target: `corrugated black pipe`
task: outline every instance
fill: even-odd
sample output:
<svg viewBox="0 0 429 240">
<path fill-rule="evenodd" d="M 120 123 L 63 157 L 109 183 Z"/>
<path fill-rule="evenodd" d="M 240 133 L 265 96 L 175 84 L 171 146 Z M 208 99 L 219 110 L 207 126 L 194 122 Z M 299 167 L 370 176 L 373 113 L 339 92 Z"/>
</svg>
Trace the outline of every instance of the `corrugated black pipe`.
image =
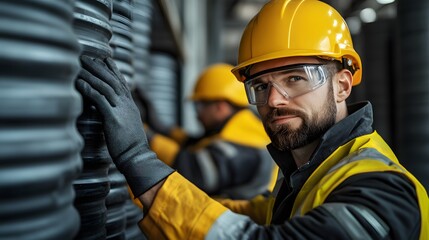
<svg viewBox="0 0 429 240">
<path fill-rule="evenodd" d="M 68 0 L 42 1 L 30 1 L 2 0 L 0 4 L 0 178 L 0 239 L 71 239 L 77 234 L 80 224 L 79 215 L 73 205 L 75 195 L 72 182 L 81 172 L 82 162 L 79 154 L 84 143 L 75 126 L 75 121 L 81 111 L 81 99 L 74 87 L 74 80 L 80 70 L 79 61 L 80 47 L 72 28 L 73 12 L 73 2 Z"/>
<path fill-rule="evenodd" d="M 97 110 L 88 100 L 84 99 L 84 103 L 83 112 L 77 120 L 77 127 L 85 142 L 85 146 L 81 153 L 84 165 L 83 171 L 79 178 L 74 181 L 74 188 L 76 192 L 76 197 L 74 204 L 78 210 L 80 215 L 81 221 L 79 232 L 75 239 L 89 239 L 93 240 L 97 239 L 104 240 L 106 237 L 106 218 L 107 212 L 105 204 L 110 188 L 110 184 L 108 176 L 108 169 L 112 161 L 107 149 L 104 137 L 101 118 Z M 76 0 L 74 12 L 74 30 L 83 49 L 82 54 L 89 55 L 95 58 L 103 58 L 112 56 L 112 51 L 109 44 L 112 34 L 112 30 L 109 22 L 112 14 L 112 0 L 104 0 L 100 1 L 88 0 Z"/>
</svg>

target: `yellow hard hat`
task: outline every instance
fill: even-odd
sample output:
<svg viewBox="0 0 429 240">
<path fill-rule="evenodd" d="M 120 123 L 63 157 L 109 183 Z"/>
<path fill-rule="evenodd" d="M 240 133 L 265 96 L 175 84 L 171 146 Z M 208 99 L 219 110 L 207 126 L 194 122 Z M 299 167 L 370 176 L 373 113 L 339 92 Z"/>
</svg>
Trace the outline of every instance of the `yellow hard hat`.
<svg viewBox="0 0 429 240">
<path fill-rule="evenodd" d="M 239 49 L 238 60 L 238 64 L 232 71 L 239 81 L 244 81 L 246 76 L 244 74 L 246 68 L 256 63 L 279 58 L 298 56 L 314 56 L 323 58 L 340 60 L 346 66 L 354 72 L 353 79 L 353 85 L 359 84 L 362 76 L 362 64 L 359 56 L 353 47 L 351 36 L 347 25 L 345 21 L 339 13 L 332 7 L 323 2 L 316 0 L 272 0 L 264 5 L 260 11 L 248 24 L 242 36 Z"/>
<path fill-rule="evenodd" d="M 235 77 L 231 71 L 233 67 L 232 65 L 224 63 L 219 63 L 208 66 L 199 76 L 192 95 L 190 98 L 195 101 L 203 101 L 222 100 L 226 100 L 238 106 L 247 106 L 248 102 L 243 84 L 237 81 Z"/>
</svg>

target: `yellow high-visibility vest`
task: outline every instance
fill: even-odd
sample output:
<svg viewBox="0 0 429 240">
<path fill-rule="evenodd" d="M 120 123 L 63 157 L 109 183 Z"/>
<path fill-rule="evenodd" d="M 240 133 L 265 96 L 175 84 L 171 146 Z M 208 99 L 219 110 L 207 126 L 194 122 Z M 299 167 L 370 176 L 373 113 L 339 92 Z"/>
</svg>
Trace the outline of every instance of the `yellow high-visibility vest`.
<svg viewBox="0 0 429 240">
<path fill-rule="evenodd" d="M 307 212 L 323 204 L 326 199 L 333 190 L 343 182 L 350 177 L 357 174 L 373 172 L 386 172 L 384 171 L 396 172 L 404 175 L 414 184 L 420 208 L 421 218 L 421 224 L 420 239 L 426 239 L 429 234 L 429 202 L 426 190 L 418 180 L 400 164 L 398 160 L 390 148 L 375 130 L 373 133 L 356 138 L 336 150 L 325 160 L 321 164 L 312 174 L 303 186 L 294 203 L 293 209 L 290 217 L 298 215 L 303 215 Z"/>
</svg>

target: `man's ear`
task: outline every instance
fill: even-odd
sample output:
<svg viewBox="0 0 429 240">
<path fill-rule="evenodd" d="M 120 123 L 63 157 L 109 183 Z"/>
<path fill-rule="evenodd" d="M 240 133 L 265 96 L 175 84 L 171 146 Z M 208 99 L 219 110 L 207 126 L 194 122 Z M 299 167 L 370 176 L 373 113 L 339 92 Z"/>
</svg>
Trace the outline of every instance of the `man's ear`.
<svg viewBox="0 0 429 240">
<path fill-rule="evenodd" d="M 335 87 L 334 88 L 337 103 L 338 102 L 339 103 L 346 100 L 349 96 L 351 92 L 352 88 L 353 77 L 351 72 L 347 69 L 343 69 L 337 73 L 334 82 Z"/>
</svg>

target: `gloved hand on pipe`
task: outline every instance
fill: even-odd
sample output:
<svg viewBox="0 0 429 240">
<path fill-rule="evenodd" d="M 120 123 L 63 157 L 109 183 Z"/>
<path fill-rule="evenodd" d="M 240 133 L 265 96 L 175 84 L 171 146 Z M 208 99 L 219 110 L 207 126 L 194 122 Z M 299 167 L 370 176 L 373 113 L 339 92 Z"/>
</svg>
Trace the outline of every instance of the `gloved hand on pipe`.
<svg viewBox="0 0 429 240">
<path fill-rule="evenodd" d="M 107 58 L 103 61 L 99 59 L 86 56 L 81 56 L 82 69 L 76 83 L 76 87 L 84 97 L 88 98 L 95 106 L 102 116 L 105 137 L 107 146 L 110 154 L 117 168 L 125 177 L 128 184 L 136 197 L 147 191 L 153 186 L 164 179 L 174 171 L 158 159 L 156 155 L 149 147 L 141 119 L 139 111 L 132 98 L 130 91 L 124 78 L 117 68 L 112 59 Z"/>
</svg>

